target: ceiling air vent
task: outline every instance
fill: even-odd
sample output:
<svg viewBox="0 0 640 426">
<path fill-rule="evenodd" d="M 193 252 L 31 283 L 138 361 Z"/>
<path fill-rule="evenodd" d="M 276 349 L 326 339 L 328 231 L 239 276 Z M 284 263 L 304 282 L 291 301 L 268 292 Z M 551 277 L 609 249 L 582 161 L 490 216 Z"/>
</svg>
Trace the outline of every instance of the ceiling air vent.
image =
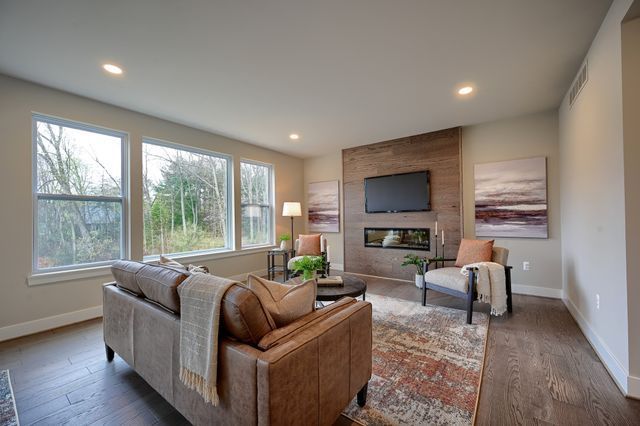
<svg viewBox="0 0 640 426">
<path fill-rule="evenodd" d="M 569 102 L 570 100 L 570 106 L 572 106 L 579 95 L 582 89 L 585 85 L 588 79 L 587 65 L 589 64 L 585 61 L 578 74 L 571 88 L 570 93 Z"/>
</svg>

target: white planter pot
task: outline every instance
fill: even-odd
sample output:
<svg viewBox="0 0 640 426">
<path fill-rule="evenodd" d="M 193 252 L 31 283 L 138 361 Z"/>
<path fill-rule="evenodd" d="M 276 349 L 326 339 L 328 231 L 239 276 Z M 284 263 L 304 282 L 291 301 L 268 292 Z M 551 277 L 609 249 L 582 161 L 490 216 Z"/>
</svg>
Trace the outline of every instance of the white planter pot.
<svg viewBox="0 0 640 426">
<path fill-rule="evenodd" d="M 415 274 L 415 283 L 416 287 L 421 288 L 423 287 L 424 279 L 424 275 Z"/>
<path fill-rule="evenodd" d="M 280 249 L 283 250 L 288 250 L 288 241 L 283 240 L 282 242 L 281 240 Z"/>
</svg>

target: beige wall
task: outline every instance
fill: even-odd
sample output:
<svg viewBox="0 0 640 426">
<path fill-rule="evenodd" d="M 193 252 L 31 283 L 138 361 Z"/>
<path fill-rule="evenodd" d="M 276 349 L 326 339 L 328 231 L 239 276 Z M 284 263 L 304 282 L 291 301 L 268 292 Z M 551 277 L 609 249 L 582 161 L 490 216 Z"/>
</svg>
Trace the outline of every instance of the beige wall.
<svg viewBox="0 0 640 426">
<path fill-rule="evenodd" d="M 630 365 L 629 369 L 632 376 L 640 377 L 640 320 L 640 283 L 637 278 L 638 274 L 637 268 L 640 263 L 640 191 L 638 187 L 640 180 L 640 30 L 640 18 L 636 18 L 622 25 L 622 52 L 623 104 L 625 192 L 626 226 L 627 283 L 628 291 L 629 330 L 634 331 L 629 334 Z M 635 1 L 636 10 L 640 10 L 640 1 Z M 640 387 L 634 391 L 640 393 Z"/>
<path fill-rule="evenodd" d="M 344 224 L 343 204 L 344 206 L 343 191 L 342 166 L 342 152 L 325 156 L 309 158 L 304 160 L 304 180 L 305 202 L 306 202 L 308 183 L 335 180 L 339 180 L 340 196 L 340 233 L 326 233 L 327 240 L 330 247 L 330 252 L 332 269 L 343 269 L 344 261 L 343 247 L 344 240 L 343 236 Z M 308 213 L 305 209 L 303 220 L 306 227 L 307 221 Z"/>
<path fill-rule="evenodd" d="M 562 197 L 562 242 L 564 287 L 568 307 L 620 385 L 626 387 L 629 362 L 627 292 L 627 260 L 633 264 L 637 263 L 627 257 L 625 242 L 625 177 L 624 170 L 621 62 L 621 21 L 630 4 L 631 0 L 615 0 L 588 52 L 588 81 L 571 108 L 566 95 L 560 108 L 559 117 L 561 187 Z M 600 308 L 596 308 L 596 294 L 600 294 Z"/>
<path fill-rule="evenodd" d="M 248 144 L 59 91 L 0 75 L 0 185 L 3 205 L 0 211 L 0 230 L 2 249 L 0 264 L 2 272 L 0 306 L 0 336 L 3 327 L 101 305 L 100 285 L 108 280 L 109 276 L 36 286 L 27 286 L 27 278 L 31 271 L 32 242 L 31 153 L 31 112 L 37 112 L 128 132 L 131 165 L 130 176 L 131 187 L 130 198 L 131 258 L 142 259 L 142 249 L 141 138 L 147 136 L 233 155 L 234 163 L 236 246 L 240 248 L 239 159 L 247 158 L 273 164 L 275 173 L 277 235 L 290 229 L 288 219 L 280 216 L 282 201 L 303 199 L 303 160 Z M 253 254 L 203 262 L 217 275 L 228 276 L 265 269 L 267 256 L 261 252 Z"/>
<path fill-rule="evenodd" d="M 466 238 L 475 238 L 474 164 L 534 157 L 547 157 L 547 168 L 549 239 L 496 239 L 495 244 L 510 249 L 509 264 L 513 266 L 513 277 L 514 291 L 560 298 L 562 289 L 560 227 L 560 188 L 557 110 L 483 124 L 464 127 L 462 135 L 464 233 Z M 523 271 L 522 261 L 530 261 L 531 271 Z"/>
</svg>

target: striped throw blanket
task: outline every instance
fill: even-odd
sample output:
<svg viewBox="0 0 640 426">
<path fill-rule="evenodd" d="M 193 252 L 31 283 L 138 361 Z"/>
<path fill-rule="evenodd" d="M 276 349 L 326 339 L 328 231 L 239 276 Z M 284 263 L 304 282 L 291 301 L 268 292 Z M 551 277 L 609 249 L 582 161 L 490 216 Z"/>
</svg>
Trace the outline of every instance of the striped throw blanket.
<svg viewBox="0 0 640 426">
<path fill-rule="evenodd" d="M 217 406 L 219 402 L 216 385 L 217 379 L 218 351 L 218 339 L 221 310 L 221 301 L 228 288 L 238 282 L 202 273 L 194 273 L 182 283 L 178 289 L 181 301 L 180 350 L 180 380 L 189 388 L 199 393 L 207 403 Z"/>
</svg>

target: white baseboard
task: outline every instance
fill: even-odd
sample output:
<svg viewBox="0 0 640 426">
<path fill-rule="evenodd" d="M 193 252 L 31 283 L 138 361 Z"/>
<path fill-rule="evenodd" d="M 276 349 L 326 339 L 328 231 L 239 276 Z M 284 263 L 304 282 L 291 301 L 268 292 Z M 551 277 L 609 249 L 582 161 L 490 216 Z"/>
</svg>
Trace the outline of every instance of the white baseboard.
<svg viewBox="0 0 640 426">
<path fill-rule="evenodd" d="M 250 274 L 256 275 L 259 276 L 263 276 L 267 275 L 267 269 L 260 269 L 262 270 L 258 270 L 240 274 L 232 276 L 227 277 L 228 279 L 236 281 L 245 281 Z"/>
<path fill-rule="evenodd" d="M 629 375 L 628 377 L 627 396 L 636 399 L 640 399 L 640 377 L 637 377 Z"/>
<path fill-rule="evenodd" d="M 640 397 L 640 379 L 633 377 L 635 379 L 634 386 L 638 386 L 635 390 L 634 394 L 631 394 L 628 381 L 632 378 L 624 366 L 619 361 L 600 337 L 590 326 L 582 314 L 571 300 L 564 298 L 563 301 L 569 311 L 576 321 L 585 336 L 591 345 L 616 384 L 625 396 Z"/>
<path fill-rule="evenodd" d="M 551 298 L 562 299 L 563 295 L 563 290 L 559 289 L 527 285 L 516 284 L 512 284 L 512 293 L 526 295 L 537 296 Z"/>
<path fill-rule="evenodd" d="M 41 332 L 84 321 L 100 317 L 103 315 L 102 305 L 76 311 L 16 324 L 0 328 L 0 342 Z"/>
</svg>

